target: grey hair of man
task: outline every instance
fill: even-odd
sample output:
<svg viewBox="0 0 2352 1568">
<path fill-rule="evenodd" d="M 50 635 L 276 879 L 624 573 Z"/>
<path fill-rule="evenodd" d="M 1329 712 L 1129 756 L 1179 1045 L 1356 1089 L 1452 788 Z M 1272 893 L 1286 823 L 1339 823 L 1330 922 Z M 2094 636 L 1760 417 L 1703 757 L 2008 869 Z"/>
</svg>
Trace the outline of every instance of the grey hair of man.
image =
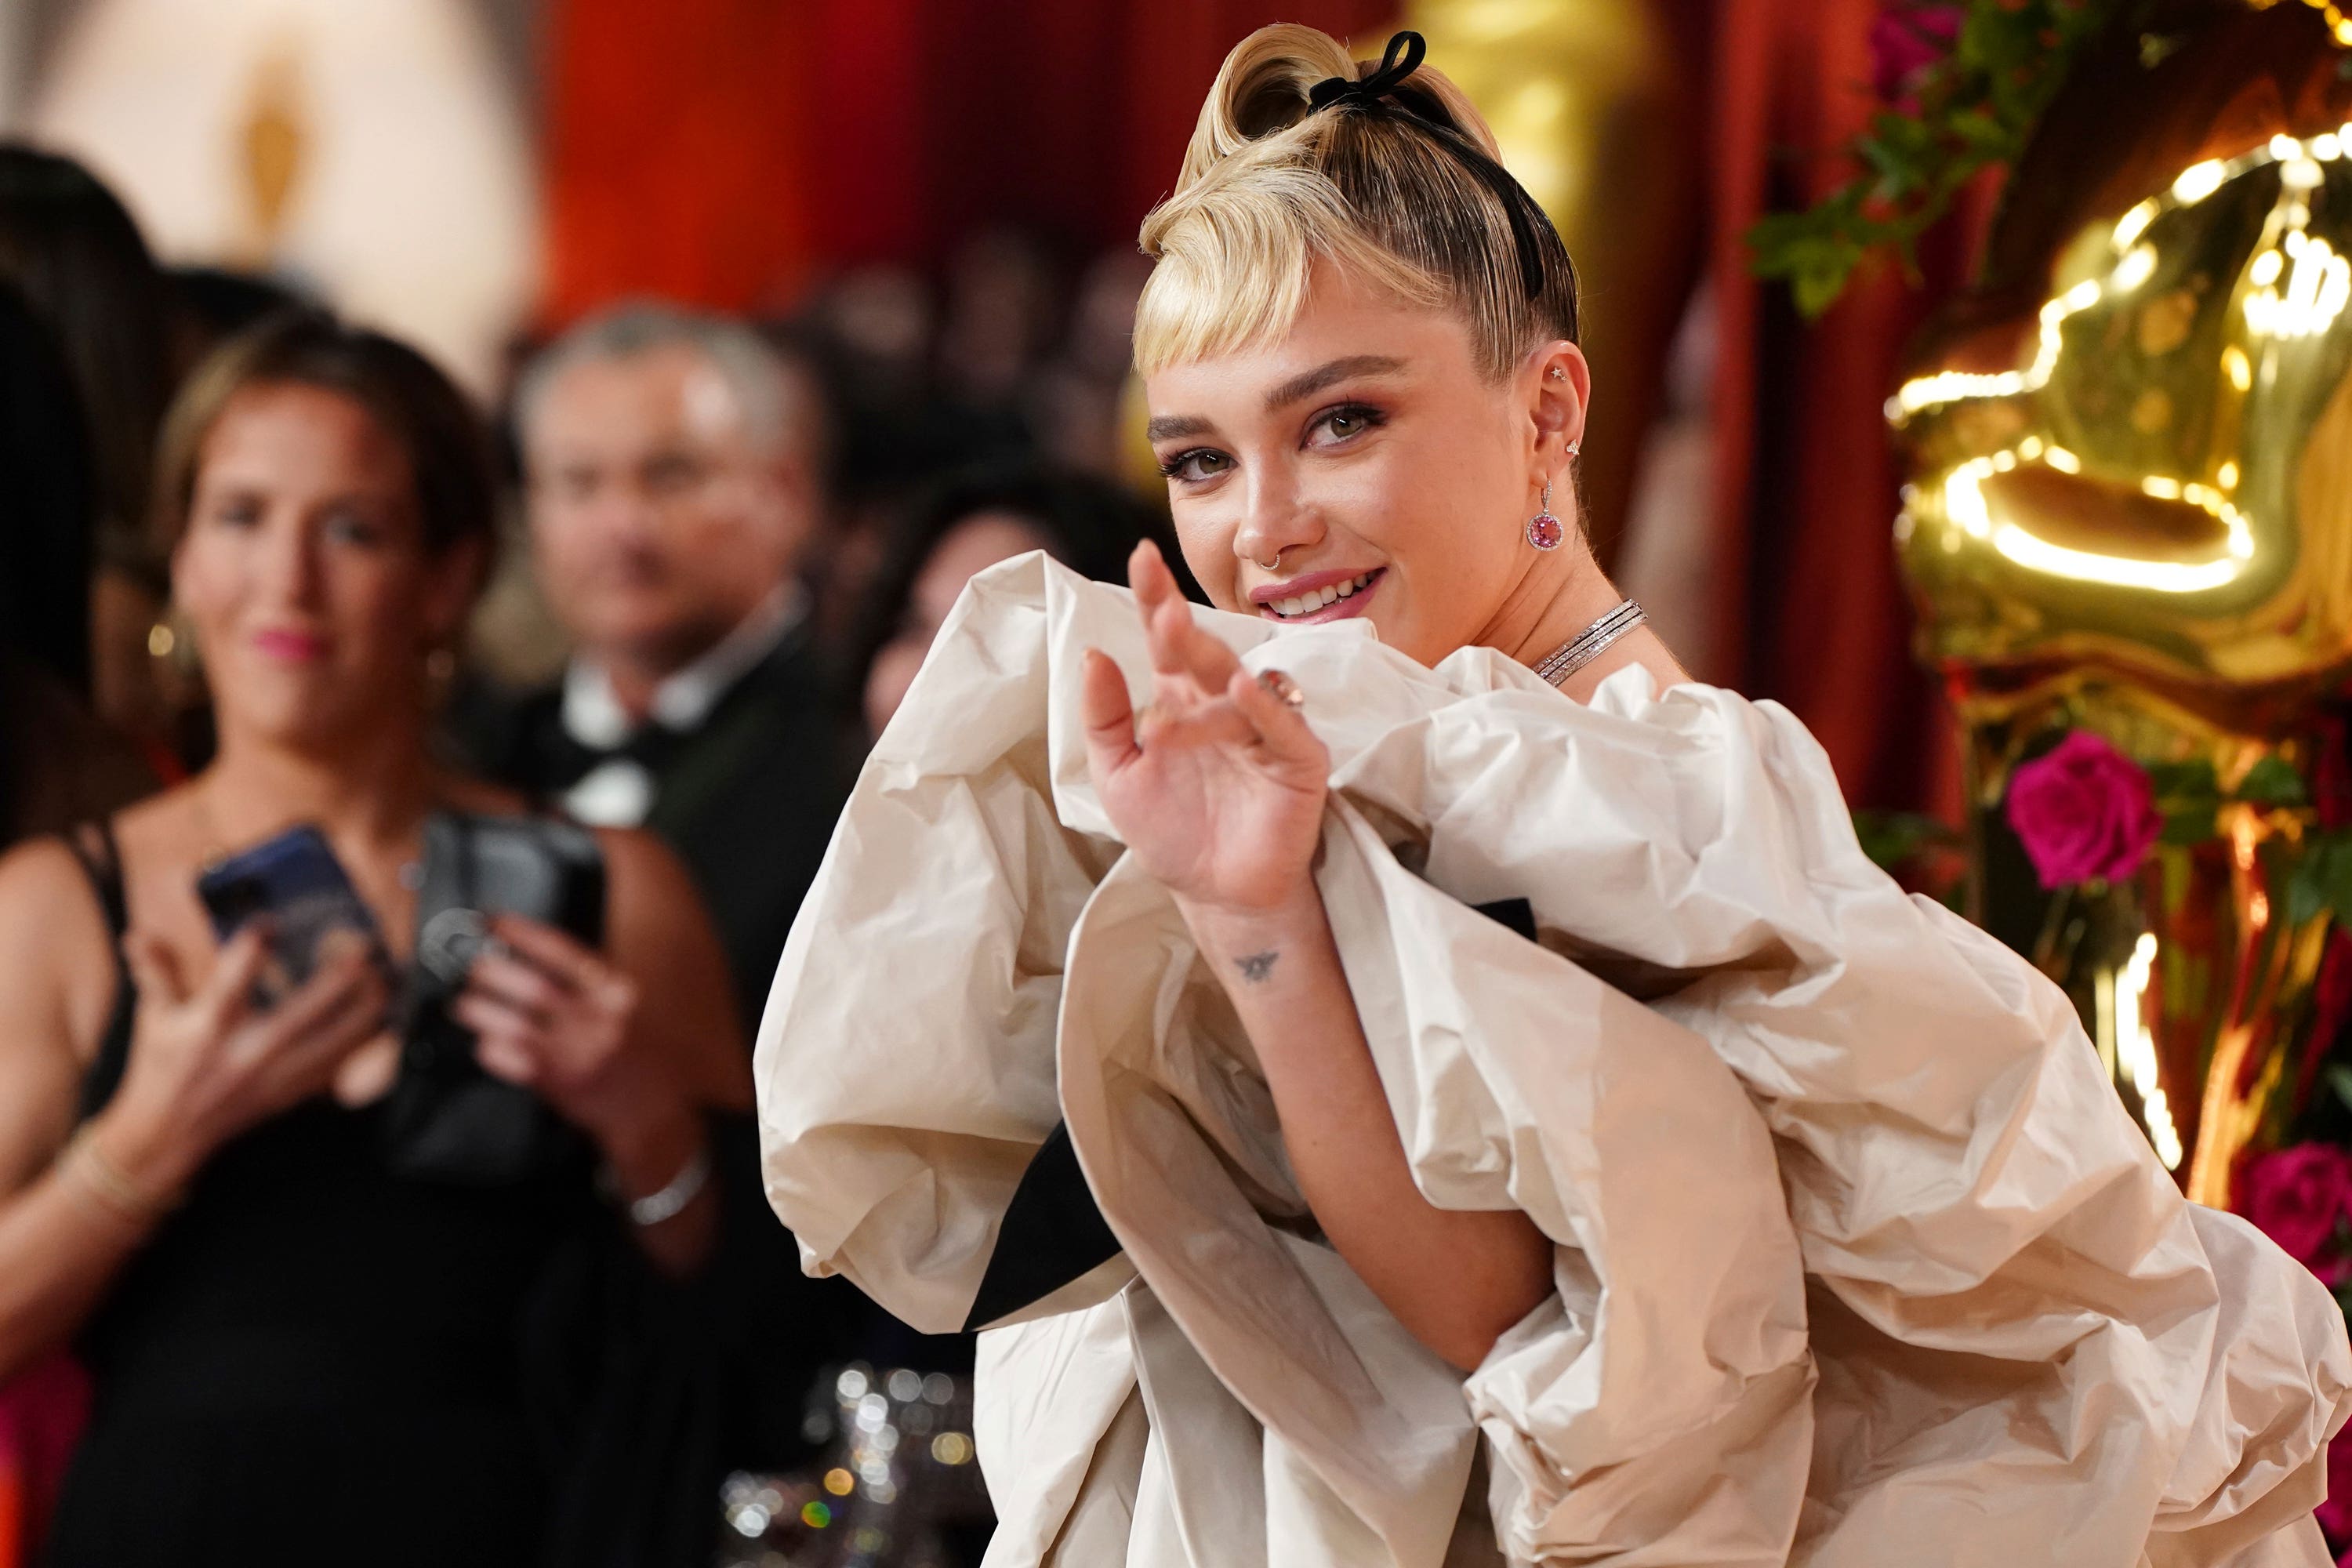
<svg viewBox="0 0 2352 1568">
<path fill-rule="evenodd" d="M 548 392 L 569 368 L 588 362 L 633 358 L 659 349 L 681 346 L 695 352 L 720 376 L 735 401 L 747 437 L 762 455 L 789 461 L 813 479 L 824 436 L 821 410 L 805 368 L 791 363 L 755 329 L 740 320 L 653 300 L 627 301 L 590 317 L 567 331 L 529 363 L 518 381 L 514 395 L 514 426 L 528 447 L 530 433 Z"/>
</svg>

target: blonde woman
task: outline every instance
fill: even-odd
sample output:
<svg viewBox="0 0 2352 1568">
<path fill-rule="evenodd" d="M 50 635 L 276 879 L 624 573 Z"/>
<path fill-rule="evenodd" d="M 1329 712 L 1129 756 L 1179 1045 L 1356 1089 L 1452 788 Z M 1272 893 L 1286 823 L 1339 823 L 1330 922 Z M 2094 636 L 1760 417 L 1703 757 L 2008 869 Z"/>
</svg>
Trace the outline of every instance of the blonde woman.
<svg viewBox="0 0 2352 1568">
<path fill-rule="evenodd" d="M 920 1328 L 983 1327 L 980 1449 L 1003 1521 L 991 1564 L 2048 1564 L 2324 1563 L 2312 1510 L 2352 1377 L 2342 1318 L 2324 1289 L 2239 1221 L 2186 1205 L 2116 1100 L 2062 995 L 1983 933 L 1898 889 L 1861 856 L 1822 752 L 1785 710 L 1690 682 L 1598 569 L 1577 528 L 1574 469 L 1590 392 L 1569 259 L 1470 106 L 1401 34 L 1376 67 L 1311 29 L 1281 26 L 1245 39 L 1212 89 L 1174 196 L 1150 217 L 1135 349 L 1183 553 L 1217 610 L 1190 609 L 1148 547 L 1135 556 L 1132 600 L 1025 557 L 976 578 L 874 755 L 778 973 L 758 1059 L 770 1193 L 817 1271 L 842 1270 Z"/>
</svg>

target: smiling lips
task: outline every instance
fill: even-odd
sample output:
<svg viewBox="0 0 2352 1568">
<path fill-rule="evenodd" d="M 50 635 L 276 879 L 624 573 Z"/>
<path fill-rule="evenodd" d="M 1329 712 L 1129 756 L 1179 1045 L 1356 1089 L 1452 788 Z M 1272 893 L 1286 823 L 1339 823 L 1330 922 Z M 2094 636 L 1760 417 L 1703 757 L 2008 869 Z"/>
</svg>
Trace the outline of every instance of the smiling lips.
<svg viewBox="0 0 2352 1568">
<path fill-rule="evenodd" d="M 267 657 L 289 663 L 307 663 L 316 661 L 324 656 L 327 645 L 324 637 L 289 629 L 274 628 L 255 633 L 252 640 L 256 648 Z"/>
<path fill-rule="evenodd" d="M 1361 615 L 1367 609 L 1370 594 L 1384 575 L 1384 569 L 1376 569 L 1349 577 L 1334 574 L 1318 574 L 1285 586 L 1292 591 L 1276 596 L 1265 588 L 1252 594 L 1262 616 L 1286 624 L 1319 623 Z"/>
</svg>

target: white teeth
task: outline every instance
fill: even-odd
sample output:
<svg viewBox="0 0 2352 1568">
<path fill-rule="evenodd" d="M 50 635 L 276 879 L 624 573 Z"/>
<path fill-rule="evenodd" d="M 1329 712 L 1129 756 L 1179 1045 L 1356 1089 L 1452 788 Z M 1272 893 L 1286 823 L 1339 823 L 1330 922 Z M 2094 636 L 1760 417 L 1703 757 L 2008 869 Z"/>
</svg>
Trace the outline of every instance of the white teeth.
<svg viewBox="0 0 2352 1568">
<path fill-rule="evenodd" d="M 1343 598 L 1349 597 L 1369 586 L 1374 573 L 1365 573 L 1351 580 L 1328 585 L 1298 595 L 1270 602 L 1266 606 L 1279 616 L 1292 617 L 1315 612 Z"/>
</svg>

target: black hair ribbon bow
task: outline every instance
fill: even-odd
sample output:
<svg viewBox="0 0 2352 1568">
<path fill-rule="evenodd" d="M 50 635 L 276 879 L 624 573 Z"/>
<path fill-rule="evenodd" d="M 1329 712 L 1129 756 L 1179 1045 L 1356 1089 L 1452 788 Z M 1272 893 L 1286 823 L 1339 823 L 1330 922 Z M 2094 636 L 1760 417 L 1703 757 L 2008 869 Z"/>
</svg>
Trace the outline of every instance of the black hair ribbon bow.
<svg viewBox="0 0 2352 1568">
<path fill-rule="evenodd" d="M 1379 68 L 1360 79 L 1337 75 L 1316 84 L 1308 93 L 1309 113 L 1340 105 L 1377 113 L 1393 105 L 1429 130 L 1459 163 L 1488 187 L 1504 209 L 1512 231 L 1515 253 L 1526 297 L 1534 300 L 1542 290 L 1543 265 L 1535 223 L 1550 227 L 1549 220 L 1514 176 L 1453 125 L 1413 100 L 1426 95 L 1401 90 L 1425 58 L 1427 44 L 1420 33 L 1402 29 L 1390 38 Z"/>
<path fill-rule="evenodd" d="M 1340 102 L 1350 102 L 1368 108 L 1378 104 L 1417 70 L 1426 56 L 1425 38 L 1415 31 L 1401 30 L 1391 37 L 1378 70 L 1361 79 L 1335 76 L 1317 84 L 1309 93 L 1310 110 L 1320 110 Z"/>
</svg>

